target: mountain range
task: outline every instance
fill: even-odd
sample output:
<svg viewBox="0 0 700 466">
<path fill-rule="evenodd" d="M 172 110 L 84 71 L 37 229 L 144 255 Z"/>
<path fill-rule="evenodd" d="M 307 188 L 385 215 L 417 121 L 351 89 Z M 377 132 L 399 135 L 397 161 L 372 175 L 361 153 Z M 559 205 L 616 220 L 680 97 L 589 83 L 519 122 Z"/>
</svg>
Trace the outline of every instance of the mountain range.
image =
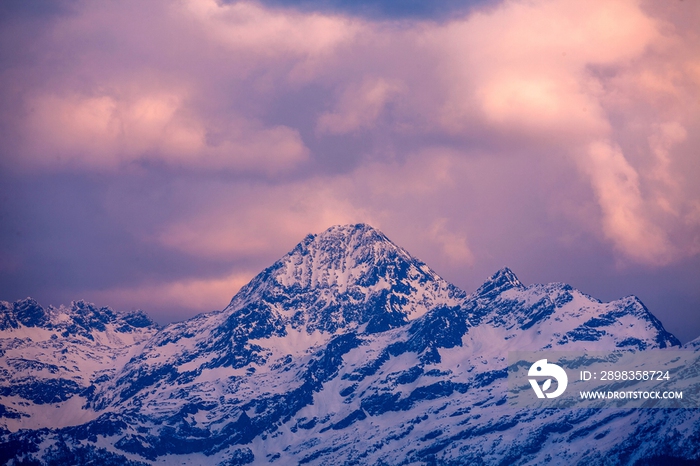
<svg viewBox="0 0 700 466">
<path fill-rule="evenodd" d="M 669 348 L 686 349 L 693 367 L 700 367 L 700 338 L 682 345 L 635 296 L 604 303 L 563 283 L 525 286 L 508 267 L 498 271 L 470 294 L 449 283 L 380 232 L 365 224 L 334 226 L 319 235 L 308 235 L 290 252 L 255 277 L 234 296 L 227 308 L 160 328 L 142 312 L 119 313 L 81 301 L 59 308 L 45 308 L 30 298 L 12 303 L 0 302 L 0 462 L 12 465 L 104 464 L 109 465 L 178 464 L 194 465 L 293 464 L 333 465 L 494 464 L 698 464 L 700 460 L 700 409 L 515 409 L 507 404 L 507 355 L 509 351 L 559 350 L 564 351 L 644 351 Z"/>
</svg>

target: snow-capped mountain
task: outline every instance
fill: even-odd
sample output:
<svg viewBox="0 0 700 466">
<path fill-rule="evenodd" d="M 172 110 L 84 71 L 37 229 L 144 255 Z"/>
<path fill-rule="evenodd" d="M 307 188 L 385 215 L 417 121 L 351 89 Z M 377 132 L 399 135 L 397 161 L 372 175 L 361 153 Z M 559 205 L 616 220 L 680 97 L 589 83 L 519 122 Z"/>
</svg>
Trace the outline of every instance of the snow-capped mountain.
<svg viewBox="0 0 700 466">
<path fill-rule="evenodd" d="M 85 464 L 97 459 L 108 464 L 563 464 L 649 464 L 666 459 L 700 460 L 700 413 L 696 410 L 522 410 L 507 405 L 507 352 L 513 350 L 646 350 L 681 346 L 634 296 L 604 304 L 562 283 L 524 286 L 508 268 L 501 269 L 469 296 L 446 281 L 373 228 L 363 224 L 333 227 L 321 234 L 307 236 L 299 245 L 241 289 L 223 311 L 207 314 L 158 330 L 146 319 L 127 333 L 134 338 L 116 340 L 127 317 L 99 309 L 109 322 L 81 326 L 85 331 L 80 342 L 57 327 L 59 320 L 78 314 L 72 310 L 94 307 L 76 302 L 70 310 L 51 310 L 51 325 L 41 320 L 46 335 L 23 334 L 23 347 L 43 356 L 32 359 L 63 371 L 56 377 L 46 368 L 35 385 L 24 391 L 1 396 L 5 430 L 0 441 L 0 459 L 11 465 L 36 460 L 41 464 Z M 74 417 L 37 425 L 38 416 L 66 402 L 53 398 L 37 404 L 37 394 L 52 391 L 51 378 L 71 380 L 84 389 L 69 392 L 76 401 Z M 11 347 L 12 332 L 25 328 L 36 312 L 14 311 L 26 307 L 22 302 L 10 305 L 0 333 L 2 348 Z M 700 366 L 700 344 L 687 344 L 688 367 Z M 82 361 L 61 366 L 66 346 Z M 34 377 L 16 366 L 11 377 Z M 76 345 L 103 355 L 102 359 L 74 349 Z M 64 348 L 39 351 L 48 340 Z M 21 416 L 19 407 L 33 414 L 31 423 Z M 17 358 L 2 354 L 4 368 Z"/>
<path fill-rule="evenodd" d="M 457 305 L 465 297 L 465 293 L 442 279 L 424 264 L 390 241 L 380 232 L 366 225 L 334 227 L 319 235 L 309 235 L 284 257 L 258 275 L 237 294 L 223 311 L 197 317 L 189 321 L 168 326 L 148 345 L 139 357 L 131 361 L 117 379 L 114 386 L 105 390 L 106 396 L 128 398 L 152 384 L 160 381 L 194 383 L 215 374 L 241 374 L 282 358 L 304 354 L 309 348 L 326 343 L 337 333 L 359 332 L 371 334 L 402 326 L 439 305 Z"/>
<path fill-rule="evenodd" d="M 98 308 L 82 301 L 73 302 L 69 308 L 44 308 L 29 298 L 14 303 L 0 302 L 0 415 L 4 426 L 14 430 L 21 428 L 59 427 L 88 421 L 97 417 L 97 412 L 81 409 L 98 386 L 111 378 L 133 356 L 140 353 L 144 343 L 157 333 L 157 326 L 141 311 L 121 315 L 108 308 Z"/>
<path fill-rule="evenodd" d="M 634 348 L 639 350 L 680 346 L 678 339 L 664 329 L 660 321 L 652 315 L 638 298 L 631 296 L 608 303 L 604 303 L 565 284 L 555 283 L 524 287 L 510 269 L 505 268 L 494 275 L 465 302 L 462 309 L 471 319 L 475 327 L 488 330 L 489 334 L 501 341 L 501 349 L 516 350 L 533 350 L 559 347 L 568 350 L 610 350 L 620 348 Z M 477 332 L 472 332 L 471 338 L 475 338 Z"/>
</svg>

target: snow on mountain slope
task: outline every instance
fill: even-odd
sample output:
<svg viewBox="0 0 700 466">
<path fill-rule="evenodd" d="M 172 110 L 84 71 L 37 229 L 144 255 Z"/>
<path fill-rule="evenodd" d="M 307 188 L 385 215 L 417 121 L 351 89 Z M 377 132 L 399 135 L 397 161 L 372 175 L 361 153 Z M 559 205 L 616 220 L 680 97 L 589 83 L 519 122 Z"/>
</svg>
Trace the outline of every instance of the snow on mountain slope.
<svg viewBox="0 0 700 466">
<path fill-rule="evenodd" d="M 522 410 L 507 405 L 506 352 L 542 349 L 643 351 L 680 345 L 634 296 L 604 304 L 562 283 L 524 286 L 509 269 L 501 269 L 470 296 L 450 284 L 366 224 L 331 228 L 320 235 L 311 235 L 244 287 L 225 310 L 173 324 L 157 333 L 111 378 L 98 381 L 89 406 L 99 417 L 84 424 L 59 429 L 6 432 L 0 437 L 0 462 L 39 458 L 44 465 L 69 457 L 118 464 L 439 464 L 633 464 L 663 459 L 700 460 L 700 413 L 696 410 Z M 687 367 L 700 367 L 700 346 L 691 342 L 687 348 Z"/>
<path fill-rule="evenodd" d="M 555 348 L 570 350 L 611 350 L 621 348 L 633 348 L 639 350 L 680 346 L 680 341 L 664 329 L 660 321 L 653 316 L 638 298 L 631 296 L 607 303 L 603 303 L 565 284 L 557 283 L 524 287 L 511 271 L 505 268 L 495 274 L 478 290 L 469 297 L 464 308 L 472 324 L 480 330 L 471 331 L 469 344 L 481 347 L 494 339 L 498 341 L 501 351 L 519 351 Z"/>
<path fill-rule="evenodd" d="M 437 304 L 453 303 L 465 294 L 443 280 L 425 264 L 412 257 L 403 249 L 395 245 L 382 233 L 364 224 L 331 227 L 320 235 L 309 235 L 288 254 L 257 277 L 234 298 L 227 310 L 242 309 L 251 302 L 264 302 L 289 318 L 292 326 L 331 332 L 350 326 L 366 324 L 368 333 L 396 327 L 422 315 Z"/>
<path fill-rule="evenodd" d="M 11 430 L 21 428 L 59 427 L 84 423 L 97 417 L 97 413 L 84 407 L 97 386 L 107 380 L 134 355 L 140 353 L 143 343 L 157 332 L 157 326 L 141 312 L 118 314 L 107 308 L 98 308 L 82 301 L 73 302 L 70 308 L 44 308 L 31 298 L 12 303 L 0 302 L 0 419 L 0 425 Z"/>
<path fill-rule="evenodd" d="M 364 224 L 333 227 L 318 235 L 309 235 L 291 251 L 244 286 L 224 311 L 196 317 L 189 321 L 168 326 L 149 344 L 139 358 L 129 363 L 114 385 L 107 390 L 103 404 L 111 403 L 118 392 L 123 400 L 153 384 L 164 381 L 209 379 L 219 374 L 242 374 L 242 368 L 260 366 L 272 361 L 304 353 L 315 346 L 328 341 L 334 334 L 357 330 L 363 333 L 374 333 L 401 326 L 439 305 L 456 305 L 464 299 L 465 293 L 442 279 L 424 264 L 393 243 L 382 233 Z"/>
</svg>

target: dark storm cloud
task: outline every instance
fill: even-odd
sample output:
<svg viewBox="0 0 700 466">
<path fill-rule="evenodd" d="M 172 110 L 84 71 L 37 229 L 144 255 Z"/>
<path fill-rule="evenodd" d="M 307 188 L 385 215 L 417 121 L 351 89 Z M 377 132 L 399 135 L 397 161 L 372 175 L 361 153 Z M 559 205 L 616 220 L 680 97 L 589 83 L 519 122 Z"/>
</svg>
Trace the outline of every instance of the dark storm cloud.
<svg viewBox="0 0 700 466">
<path fill-rule="evenodd" d="M 425 19 L 446 20 L 451 17 L 463 15 L 477 7 L 497 4 L 499 1 L 489 0 L 437 0 L 433 1 L 413 0 L 326 0 L 264 0 L 264 4 L 274 7 L 290 7 L 300 9 L 304 11 L 319 11 L 329 13 L 342 13 L 367 17 L 374 19 Z M 225 3 L 235 3 L 233 0 Z"/>
</svg>

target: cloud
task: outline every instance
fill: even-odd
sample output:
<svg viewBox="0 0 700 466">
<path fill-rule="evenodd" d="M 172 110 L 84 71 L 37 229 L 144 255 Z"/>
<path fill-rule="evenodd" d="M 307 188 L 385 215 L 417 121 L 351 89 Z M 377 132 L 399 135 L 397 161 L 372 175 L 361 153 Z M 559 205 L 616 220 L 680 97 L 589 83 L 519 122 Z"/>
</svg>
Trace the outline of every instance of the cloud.
<svg viewBox="0 0 700 466">
<path fill-rule="evenodd" d="M 255 54 L 259 58 L 312 59 L 333 53 L 338 46 L 345 43 L 361 31 L 359 23 L 337 15 L 329 15 L 296 12 L 290 9 L 282 10 L 269 9 L 253 2 L 220 3 L 214 0 L 187 0 L 181 13 L 197 21 L 208 36 L 234 50 Z"/>
<path fill-rule="evenodd" d="M 607 130 L 608 124 L 598 102 L 600 83 L 589 72 L 590 66 L 615 65 L 638 56 L 653 41 L 659 37 L 654 21 L 642 12 L 635 1 L 603 2 L 587 2 L 583 1 L 561 2 L 543 0 L 531 2 L 508 2 L 485 13 L 475 13 L 464 21 L 456 21 L 437 31 L 435 36 L 447 58 L 442 71 L 449 80 L 451 97 L 444 107 L 442 118 L 445 125 L 457 132 L 479 110 L 487 124 L 504 127 L 510 132 L 551 139 L 570 139 L 582 135 L 599 134 Z"/>
<path fill-rule="evenodd" d="M 390 99 L 401 91 L 401 85 L 397 83 L 392 83 L 380 78 L 372 80 L 366 79 L 359 87 L 352 86 L 343 92 L 334 111 L 322 114 L 318 120 L 318 131 L 336 134 L 342 134 L 373 127 Z"/>
<path fill-rule="evenodd" d="M 603 232 L 626 256 L 644 263 L 659 264 L 666 264 L 675 252 L 663 231 L 645 218 L 643 201 L 640 190 L 638 173 L 632 168 L 618 147 L 614 147 L 605 141 L 593 142 L 588 149 L 589 158 L 581 163 L 582 169 L 590 175 L 592 184 L 602 210 Z"/>
<path fill-rule="evenodd" d="M 320 232 L 332 225 L 365 222 L 379 226 L 378 219 L 362 209 L 356 207 L 344 197 L 343 189 L 337 189 L 345 184 L 344 180 L 337 180 L 333 183 L 321 178 L 315 182 L 285 184 L 272 189 L 259 185 L 248 185 L 235 189 L 222 186 L 216 201 L 212 201 L 205 212 L 185 212 L 177 222 L 167 226 L 153 240 L 167 247 L 196 256 L 229 260 L 253 257 L 273 251 L 283 254 L 310 232 Z M 243 192 L 250 201 L 231 207 Z"/>
<path fill-rule="evenodd" d="M 181 312 L 181 308 L 186 308 L 190 312 L 204 312 L 223 309 L 242 286 L 248 283 L 255 274 L 238 271 L 225 276 L 206 279 L 186 279 L 163 283 L 147 283 L 132 287 L 116 288 L 99 291 L 91 291 L 86 293 L 87 299 L 105 303 L 118 309 L 128 309 L 136 306 L 145 309 L 157 309 L 166 315 L 168 307 L 173 312 Z"/>
<path fill-rule="evenodd" d="M 462 264 L 473 265 L 475 258 L 467 243 L 467 237 L 463 234 L 455 233 L 453 229 L 448 228 L 448 219 L 442 218 L 434 222 L 430 231 L 430 238 L 439 245 L 448 261 L 457 264 Z"/>
<path fill-rule="evenodd" d="M 649 138 L 649 143 L 652 153 L 656 160 L 656 166 L 653 168 L 651 176 L 656 180 L 668 186 L 675 186 L 671 172 L 671 149 L 676 145 L 684 141 L 687 136 L 687 131 L 680 123 L 673 121 L 658 124 Z"/>
<path fill-rule="evenodd" d="M 648 265 L 663 265 L 697 253 L 698 227 L 689 227 L 687 214 L 678 213 L 692 210 L 687 201 L 698 197 L 688 189 L 678 189 L 687 175 L 679 172 L 677 162 L 689 156 L 678 151 L 687 133 L 686 126 L 697 120 L 697 106 L 682 104 L 698 100 L 697 61 L 689 50 L 700 51 L 695 37 L 688 30 L 674 28 L 661 17 L 654 17 L 636 1 L 602 2 L 560 2 L 545 0 L 530 2 L 510 2 L 452 23 L 436 33 L 436 40 L 447 45 L 443 49 L 451 58 L 442 69 L 449 80 L 450 97 L 440 116 L 445 128 L 457 135 L 474 127 L 501 137 L 512 150 L 532 149 L 570 158 L 583 176 L 587 176 L 601 212 L 600 224 L 603 236 L 612 244 L 621 259 Z M 649 148 L 641 148 L 633 140 L 649 140 Z"/>
<path fill-rule="evenodd" d="M 144 95 L 120 97 L 108 95 L 59 97 L 55 95 L 36 97 L 31 103 L 32 110 L 26 126 L 24 151 L 22 162 L 32 167 L 81 168 L 92 170 L 117 170 L 136 162 L 156 161 L 168 165 L 196 170 L 227 170 L 275 174 L 295 166 L 308 159 L 308 151 L 296 130 L 283 126 L 266 127 L 256 122 L 240 118 L 230 119 L 224 126 L 208 124 L 203 119 L 188 113 L 184 103 L 186 97 L 175 93 L 153 93 Z"/>
<path fill-rule="evenodd" d="M 88 2 L 76 2 L 74 15 L 58 17 L 43 33 L 32 38 L 31 57 L 34 66 L 12 69 L 13 85 L 7 87 L 19 117 L 6 138 L 13 142 L 15 167 L 100 171 L 121 171 L 135 164 L 153 163 L 196 171 L 218 171 L 277 175 L 299 166 L 309 160 L 309 152 L 297 128 L 259 118 L 280 80 L 291 82 L 311 72 L 317 63 L 358 32 L 352 21 L 339 17 L 276 12 L 247 1 L 225 5 L 213 1 L 153 2 L 134 19 L 131 15 L 138 3 L 93 5 Z M 128 23 L 129 34 L 121 34 Z M 101 47 L 111 50 L 103 54 Z M 55 61 L 54 55 L 65 57 Z"/>
</svg>

